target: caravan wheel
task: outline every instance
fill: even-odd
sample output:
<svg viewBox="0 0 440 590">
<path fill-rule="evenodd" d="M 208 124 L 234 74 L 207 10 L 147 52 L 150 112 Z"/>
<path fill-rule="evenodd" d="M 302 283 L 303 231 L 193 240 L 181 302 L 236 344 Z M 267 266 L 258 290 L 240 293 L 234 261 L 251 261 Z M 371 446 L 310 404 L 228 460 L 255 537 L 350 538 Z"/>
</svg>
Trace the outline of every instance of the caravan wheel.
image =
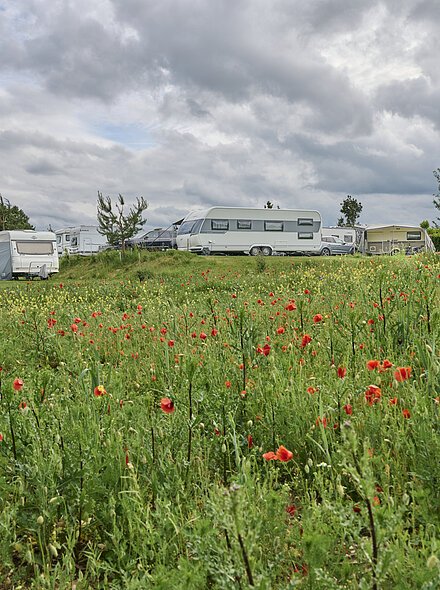
<svg viewBox="0 0 440 590">
<path fill-rule="evenodd" d="M 255 246 L 251 248 L 250 252 L 249 252 L 251 256 L 257 256 L 261 254 L 260 248 Z"/>
<path fill-rule="evenodd" d="M 272 249 L 270 247 L 266 246 L 261 248 L 261 252 L 263 256 L 271 256 L 272 254 Z"/>
</svg>

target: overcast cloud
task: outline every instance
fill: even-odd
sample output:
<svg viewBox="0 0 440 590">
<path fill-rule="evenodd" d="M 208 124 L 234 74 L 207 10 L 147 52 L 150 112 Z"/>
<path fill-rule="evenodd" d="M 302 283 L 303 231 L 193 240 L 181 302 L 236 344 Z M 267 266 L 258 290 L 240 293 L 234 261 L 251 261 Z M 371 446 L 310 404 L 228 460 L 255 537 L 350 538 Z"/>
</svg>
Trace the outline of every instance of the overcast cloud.
<svg viewBox="0 0 440 590">
<path fill-rule="evenodd" d="M 440 1 L 434 0 L 227 0 L 0 0 L 0 193 L 25 211 L 38 229 L 96 223 L 97 190 L 112 197 L 122 192 L 129 204 L 142 195 L 149 203 L 146 228 L 171 224 L 192 209 L 213 205 L 263 206 L 268 199 L 282 208 L 312 208 L 320 210 L 327 225 L 336 223 L 342 200 L 349 194 L 362 201 L 361 223 L 418 223 L 438 217 L 431 198 L 437 187 L 432 171 L 440 166 Z"/>
</svg>

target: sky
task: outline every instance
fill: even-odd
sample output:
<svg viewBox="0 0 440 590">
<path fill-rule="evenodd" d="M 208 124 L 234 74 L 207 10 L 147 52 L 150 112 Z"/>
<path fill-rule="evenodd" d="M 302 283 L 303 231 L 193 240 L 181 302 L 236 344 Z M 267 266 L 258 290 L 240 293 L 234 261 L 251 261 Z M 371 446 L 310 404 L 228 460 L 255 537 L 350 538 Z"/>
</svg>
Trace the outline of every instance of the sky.
<svg viewBox="0 0 440 590">
<path fill-rule="evenodd" d="M 96 224 L 97 191 L 115 200 L 121 192 L 129 208 L 140 195 L 148 201 L 145 229 L 168 226 L 192 210 L 215 205 L 261 207 L 268 201 L 281 208 L 319 209 L 325 225 L 336 224 L 342 201 L 350 194 L 362 204 L 361 223 L 419 223 L 439 216 L 431 200 L 439 188 L 432 171 L 440 167 L 440 0 L 166 0 L 0 0 L 0 193 L 12 204 L 23 209 L 37 229 L 55 229 L 82 224 Z"/>
</svg>

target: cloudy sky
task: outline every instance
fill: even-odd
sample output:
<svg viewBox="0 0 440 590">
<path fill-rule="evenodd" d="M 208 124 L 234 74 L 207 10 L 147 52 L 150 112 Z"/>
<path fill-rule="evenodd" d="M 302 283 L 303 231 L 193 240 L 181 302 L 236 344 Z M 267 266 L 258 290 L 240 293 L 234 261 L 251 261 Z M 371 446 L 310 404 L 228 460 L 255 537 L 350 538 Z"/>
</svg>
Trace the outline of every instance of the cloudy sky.
<svg viewBox="0 0 440 590">
<path fill-rule="evenodd" d="M 268 199 L 282 208 L 312 208 L 320 210 L 327 225 L 337 222 L 341 202 L 349 193 L 363 204 L 361 223 L 416 223 L 437 218 L 431 195 L 438 190 L 432 171 L 440 166 L 440 0 L 43 0 L 0 0 L 0 193 L 27 213 L 37 229 L 96 223 L 97 192 L 114 197 L 121 192 L 129 205 L 140 195 L 149 202 L 146 228 L 168 225 L 191 210 L 211 205 L 263 206 Z"/>
</svg>

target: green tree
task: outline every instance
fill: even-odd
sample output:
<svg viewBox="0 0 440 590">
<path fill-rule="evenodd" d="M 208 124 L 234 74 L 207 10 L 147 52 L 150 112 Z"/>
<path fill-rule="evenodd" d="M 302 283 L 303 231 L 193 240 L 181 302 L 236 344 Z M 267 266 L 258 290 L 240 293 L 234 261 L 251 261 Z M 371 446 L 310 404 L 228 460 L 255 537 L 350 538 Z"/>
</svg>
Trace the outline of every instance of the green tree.
<svg viewBox="0 0 440 590">
<path fill-rule="evenodd" d="M 121 250 L 125 250 L 125 242 L 138 233 L 146 222 L 142 215 L 147 208 L 148 204 L 143 197 L 138 197 L 134 206 L 130 208 L 127 214 L 124 214 L 125 201 L 123 196 L 119 194 L 114 210 L 113 205 L 110 197 L 103 197 L 102 193 L 98 191 L 97 214 L 97 218 L 99 226 L 98 231 L 107 238 L 108 244 L 113 245 L 121 244 Z"/>
<path fill-rule="evenodd" d="M 341 209 L 340 211 L 342 215 L 338 222 L 338 226 L 343 227 L 354 227 L 359 217 L 363 207 L 361 203 L 356 199 L 349 195 L 348 195 L 341 204 Z"/>
<path fill-rule="evenodd" d="M 21 209 L 16 206 L 12 206 L 8 199 L 4 198 L 0 193 L 0 231 L 9 230 L 15 230 L 36 229 L 29 222 L 29 218 Z"/>
<path fill-rule="evenodd" d="M 434 198 L 433 203 L 437 210 L 440 210 L 440 168 L 435 169 L 433 173 L 435 177 L 438 184 L 437 193 L 434 194 Z M 438 221 L 440 221 L 440 217 L 437 217 L 437 220 L 433 220 L 433 223 L 437 229 L 439 226 Z"/>
<path fill-rule="evenodd" d="M 430 224 L 428 220 L 424 220 L 420 223 L 420 227 L 426 230 L 430 227 Z"/>
</svg>

